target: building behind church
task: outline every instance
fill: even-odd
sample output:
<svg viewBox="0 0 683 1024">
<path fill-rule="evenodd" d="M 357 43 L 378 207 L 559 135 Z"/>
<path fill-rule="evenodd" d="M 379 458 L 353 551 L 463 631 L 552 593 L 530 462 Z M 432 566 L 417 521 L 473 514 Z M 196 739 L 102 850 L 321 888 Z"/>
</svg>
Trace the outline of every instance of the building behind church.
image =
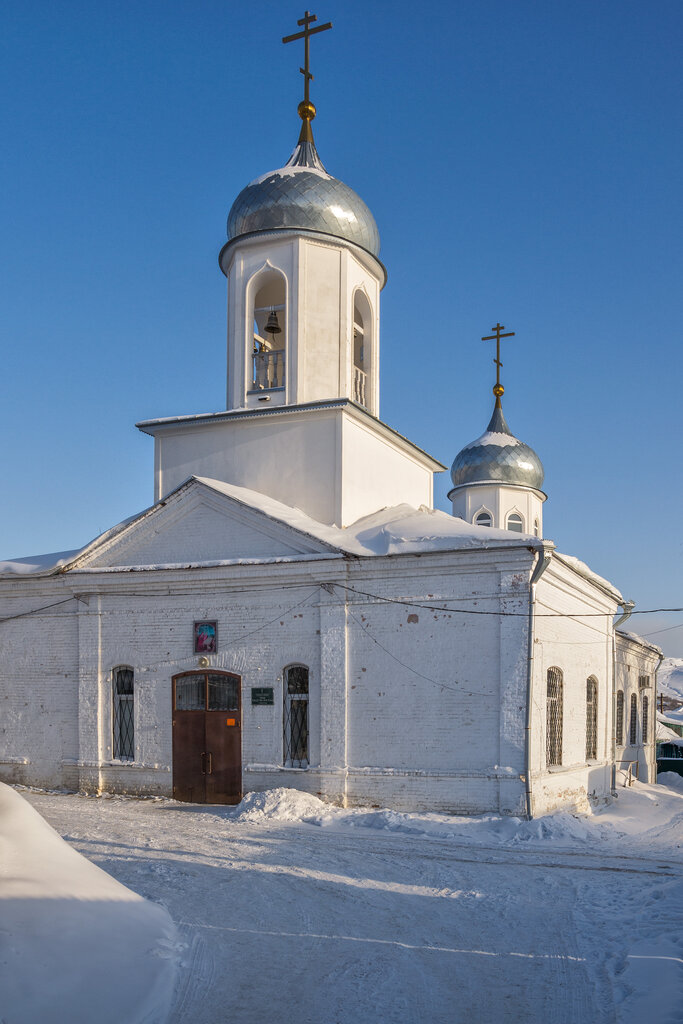
<svg viewBox="0 0 683 1024">
<path fill-rule="evenodd" d="M 612 585 L 543 538 L 543 466 L 534 450 L 514 436 L 504 417 L 499 379 L 487 431 L 456 454 L 451 473 L 452 515 L 433 509 L 433 475 L 446 468 L 380 419 L 380 293 L 386 279 L 374 216 L 356 193 L 326 171 L 312 138 L 313 103 L 300 104 L 301 136 L 286 165 L 252 180 L 233 202 L 219 264 L 228 284 L 227 408 L 211 415 L 183 415 L 137 424 L 154 439 L 154 504 L 77 551 L 58 558 L 14 560 L 0 565 L 0 779 L 41 787 L 169 796 L 195 802 L 235 803 L 248 791 L 291 785 L 341 804 L 530 815 L 609 799 L 617 767 L 628 766 L 638 778 L 654 782 L 654 708 L 659 649 L 616 628 L 632 607 Z"/>
</svg>

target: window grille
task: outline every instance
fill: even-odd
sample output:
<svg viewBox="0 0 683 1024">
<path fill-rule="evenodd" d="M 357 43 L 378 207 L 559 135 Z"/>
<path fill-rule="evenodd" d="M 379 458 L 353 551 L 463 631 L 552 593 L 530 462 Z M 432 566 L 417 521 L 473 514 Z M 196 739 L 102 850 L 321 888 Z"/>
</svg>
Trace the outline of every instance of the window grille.
<svg viewBox="0 0 683 1024">
<path fill-rule="evenodd" d="M 548 766 L 561 765 L 562 761 L 563 717 L 563 675 L 561 670 L 555 666 L 547 670 L 547 698 L 546 721 L 546 762 Z"/>
<path fill-rule="evenodd" d="M 649 702 L 647 696 L 642 696 L 642 742 L 644 746 L 648 741 L 648 722 Z"/>
<path fill-rule="evenodd" d="M 522 533 L 524 528 L 523 518 L 517 513 L 512 513 L 508 516 L 507 523 L 507 529 L 510 531 Z"/>
<path fill-rule="evenodd" d="M 586 688 L 586 761 L 597 760 L 597 681 L 593 676 L 587 679 Z"/>
<path fill-rule="evenodd" d="M 134 731 L 134 670 L 127 667 L 117 667 L 113 671 L 113 759 L 132 761 L 135 756 Z"/>
<path fill-rule="evenodd" d="M 308 727 L 309 689 L 309 675 L 308 668 L 302 665 L 294 665 L 285 669 L 284 692 L 284 763 L 286 767 L 307 768 L 309 763 Z"/>
<path fill-rule="evenodd" d="M 616 725 L 615 732 L 616 744 L 620 746 L 623 744 L 624 708 L 624 694 L 623 690 L 618 690 L 616 697 Z"/>
<path fill-rule="evenodd" d="M 638 685 L 640 690 L 650 687 L 650 679 L 649 675 L 641 675 L 638 679 Z"/>
<path fill-rule="evenodd" d="M 490 513 L 486 511 L 480 511 L 476 516 L 474 521 L 475 525 L 487 527 L 492 527 L 492 517 Z"/>
<path fill-rule="evenodd" d="M 630 703 L 630 717 L 629 740 L 630 745 L 634 746 L 637 742 L 637 698 L 635 694 L 632 693 Z"/>
</svg>

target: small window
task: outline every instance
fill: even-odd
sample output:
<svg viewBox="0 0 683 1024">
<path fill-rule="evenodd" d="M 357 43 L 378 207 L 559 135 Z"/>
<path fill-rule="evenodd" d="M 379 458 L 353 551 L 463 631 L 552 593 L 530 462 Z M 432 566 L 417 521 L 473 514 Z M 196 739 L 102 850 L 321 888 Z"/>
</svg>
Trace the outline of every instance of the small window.
<svg viewBox="0 0 683 1024">
<path fill-rule="evenodd" d="M 632 693 L 630 703 L 630 717 L 629 740 L 630 745 L 633 746 L 637 743 L 637 698 L 635 694 Z"/>
<path fill-rule="evenodd" d="M 649 675 L 640 675 L 638 678 L 638 685 L 640 690 L 644 689 L 649 688 L 650 684 L 650 679 Z"/>
<path fill-rule="evenodd" d="M 293 665 L 286 669 L 284 675 L 284 761 L 285 767 L 304 768 L 309 766 L 308 720 L 309 672 L 307 667 L 302 665 Z"/>
<path fill-rule="evenodd" d="M 648 718 L 649 714 L 649 702 L 648 697 L 644 695 L 642 698 L 642 742 L 644 746 L 648 741 L 648 734 L 649 722 Z"/>
<path fill-rule="evenodd" d="M 616 721 L 615 734 L 616 744 L 620 746 L 623 744 L 624 710 L 624 694 L 623 690 L 618 690 L 616 697 Z"/>
<path fill-rule="evenodd" d="M 562 765 L 563 721 L 563 673 L 558 667 L 551 667 L 547 672 L 546 742 L 546 760 L 547 766 Z"/>
<path fill-rule="evenodd" d="M 486 510 L 482 510 L 475 516 L 474 523 L 475 525 L 487 527 L 492 527 L 492 517 L 490 513 Z"/>
<path fill-rule="evenodd" d="M 522 533 L 524 530 L 524 523 L 521 515 L 514 512 L 509 514 L 507 520 L 507 529 L 510 531 Z"/>
<path fill-rule="evenodd" d="M 112 674 L 113 682 L 113 758 L 125 761 L 133 761 L 135 756 L 134 717 L 134 672 L 132 668 L 120 666 L 114 669 Z"/>
<path fill-rule="evenodd" d="M 540 529 L 539 520 L 535 518 L 534 525 L 534 536 L 539 537 L 540 535 Z"/>
<path fill-rule="evenodd" d="M 593 676 L 587 679 L 586 688 L 586 761 L 597 760 L 597 681 Z"/>
</svg>

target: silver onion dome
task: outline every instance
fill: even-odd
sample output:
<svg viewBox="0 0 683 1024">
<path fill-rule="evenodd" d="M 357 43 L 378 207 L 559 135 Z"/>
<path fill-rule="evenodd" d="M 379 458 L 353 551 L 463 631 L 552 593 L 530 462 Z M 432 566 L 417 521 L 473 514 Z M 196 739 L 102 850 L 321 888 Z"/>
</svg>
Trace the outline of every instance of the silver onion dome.
<svg viewBox="0 0 683 1024">
<path fill-rule="evenodd" d="M 299 230 L 326 234 L 348 240 L 378 258 L 380 246 L 379 232 L 372 213 L 360 197 L 347 185 L 331 176 L 324 168 L 310 134 L 310 139 L 301 138 L 286 164 L 255 179 L 240 192 L 233 204 L 228 217 L 227 230 L 229 240 L 248 234 L 278 230 Z"/>
<path fill-rule="evenodd" d="M 513 436 L 504 417 L 498 396 L 492 417 L 485 433 L 480 437 L 463 448 L 456 457 L 451 468 L 451 477 L 454 488 L 474 483 L 495 482 L 527 487 L 540 490 L 544 479 L 544 470 L 538 455 L 527 445 Z"/>
</svg>

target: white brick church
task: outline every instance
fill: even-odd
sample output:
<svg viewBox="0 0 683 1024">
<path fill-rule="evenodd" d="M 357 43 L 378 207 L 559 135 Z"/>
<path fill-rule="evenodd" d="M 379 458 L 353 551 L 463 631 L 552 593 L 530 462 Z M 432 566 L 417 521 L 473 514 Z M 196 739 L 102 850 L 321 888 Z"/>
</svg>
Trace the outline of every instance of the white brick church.
<svg viewBox="0 0 683 1024">
<path fill-rule="evenodd" d="M 453 464 L 452 515 L 433 509 L 433 475 L 445 467 L 380 420 L 380 293 L 386 279 L 374 217 L 356 193 L 325 170 L 312 139 L 313 104 L 303 101 L 300 140 L 285 166 L 254 179 L 233 203 L 219 263 L 228 283 L 227 409 L 205 416 L 184 415 L 137 424 L 154 443 L 154 505 L 65 557 L 0 562 L 0 779 L 43 787 L 173 796 L 193 802 L 236 803 L 245 792 L 279 786 L 298 787 L 340 804 L 530 815 L 610 797 L 616 764 L 636 762 L 640 778 L 654 780 L 654 687 L 659 649 L 614 629 L 613 620 L 629 611 L 617 589 L 543 538 L 543 469 L 537 454 L 513 435 L 504 419 L 498 385 L 491 422 L 483 435 L 460 451 Z"/>
</svg>

